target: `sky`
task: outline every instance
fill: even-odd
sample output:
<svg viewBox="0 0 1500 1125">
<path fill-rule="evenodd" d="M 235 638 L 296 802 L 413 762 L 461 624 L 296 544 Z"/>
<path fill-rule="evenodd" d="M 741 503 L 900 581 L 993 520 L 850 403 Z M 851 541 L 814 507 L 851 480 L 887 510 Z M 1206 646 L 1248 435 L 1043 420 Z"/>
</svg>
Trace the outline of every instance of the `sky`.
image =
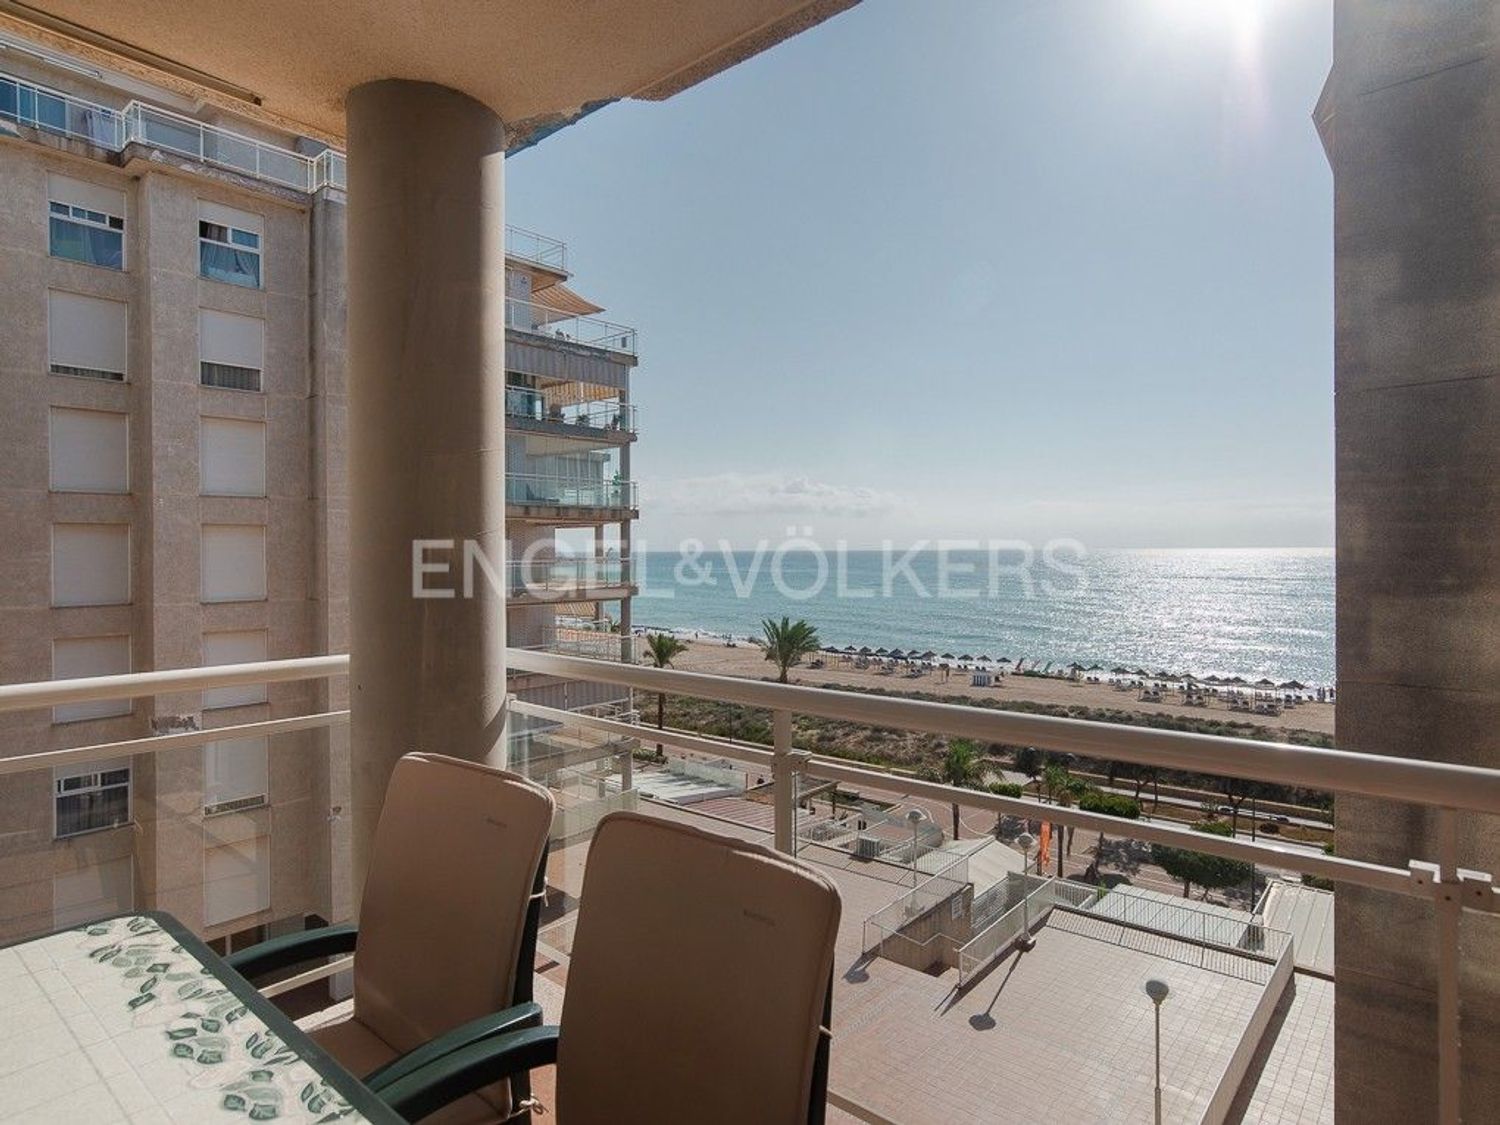
<svg viewBox="0 0 1500 1125">
<path fill-rule="evenodd" d="M 638 535 L 649 549 L 674 549 L 683 536 L 744 546 L 795 531 L 858 547 L 941 539 L 1075 539 L 1090 547 L 1322 546 L 1332 544 L 1332 179 L 1310 116 L 1331 62 L 1330 0 L 866 0 L 853 9 L 664 103 L 617 102 L 507 161 L 507 221 L 566 240 L 576 288 L 640 331 L 641 361 L 631 384 L 641 423 L 631 474 L 642 483 Z"/>
</svg>

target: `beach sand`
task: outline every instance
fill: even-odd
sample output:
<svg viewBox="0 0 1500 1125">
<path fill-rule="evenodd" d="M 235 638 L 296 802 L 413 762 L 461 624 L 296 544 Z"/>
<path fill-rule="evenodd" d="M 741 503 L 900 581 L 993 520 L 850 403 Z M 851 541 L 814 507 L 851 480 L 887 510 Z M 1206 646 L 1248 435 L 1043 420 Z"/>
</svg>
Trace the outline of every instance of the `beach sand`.
<svg viewBox="0 0 1500 1125">
<path fill-rule="evenodd" d="M 874 668 L 859 670 L 851 664 L 832 660 L 824 669 L 809 668 L 806 664 L 791 669 L 790 683 L 823 687 L 840 685 L 880 689 L 893 693 L 923 693 L 964 701 L 1019 701 L 1169 715 L 1190 719 L 1211 719 L 1255 725 L 1279 731 L 1297 730 L 1333 736 L 1335 705 L 1324 703 L 1303 703 L 1277 717 L 1230 711 L 1224 701 L 1213 701 L 1206 707 L 1191 707 L 1169 701 L 1160 704 L 1139 702 L 1136 691 L 1119 691 L 1109 684 L 1090 684 L 1066 679 L 1007 675 L 990 688 L 971 686 L 969 673 L 954 670 L 946 682 L 937 670 L 915 679 L 900 673 L 882 674 Z M 718 640 L 684 638 L 689 649 L 673 661 L 674 669 L 754 679 L 774 679 L 775 667 L 764 660 L 760 649 L 744 642 L 731 647 Z"/>
</svg>

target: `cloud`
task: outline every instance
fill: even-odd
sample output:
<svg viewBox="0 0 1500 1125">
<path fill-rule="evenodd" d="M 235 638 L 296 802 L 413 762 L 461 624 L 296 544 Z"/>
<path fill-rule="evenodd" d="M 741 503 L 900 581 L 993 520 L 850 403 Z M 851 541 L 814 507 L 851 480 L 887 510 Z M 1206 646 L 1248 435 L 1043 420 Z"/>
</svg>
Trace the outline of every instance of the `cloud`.
<svg viewBox="0 0 1500 1125">
<path fill-rule="evenodd" d="M 900 496 L 878 490 L 773 474 L 724 473 L 711 476 L 642 482 L 643 507 L 652 512 L 665 514 L 822 516 L 863 517 L 886 515 L 901 506 Z"/>
</svg>

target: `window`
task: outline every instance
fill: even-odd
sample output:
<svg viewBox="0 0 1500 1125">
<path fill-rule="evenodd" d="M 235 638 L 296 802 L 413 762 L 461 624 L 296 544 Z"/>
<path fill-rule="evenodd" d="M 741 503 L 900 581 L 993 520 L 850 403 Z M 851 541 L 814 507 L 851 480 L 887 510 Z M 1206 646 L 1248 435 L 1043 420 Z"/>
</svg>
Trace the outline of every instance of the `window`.
<svg viewBox="0 0 1500 1125">
<path fill-rule="evenodd" d="M 200 380 L 202 385 L 237 390 L 260 391 L 264 348 L 264 322 L 260 319 L 200 308 Z"/>
<path fill-rule="evenodd" d="M 208 279 L 253 288 L 261 288 L 261 244 L 263 225 L 260 216 L 205 201 L 199 201 L 199 229 L 200 275 Z"/>
<path fill-rule="evenodd" d="M 242 738 L 208 743 L 203 748 L 204 774 L 204 812 L 210 814 L 242 810 L 265 805 L 268 793 L 268 769 L 267 738 Z"/>
<path fill-rule="evenodd" d="M 49 452 L 50 486 L 53 491 L 72 492 L 124 493 L 129 491 L 128 454 L 128 420 L 126 414 L 58 407 L 51 407 L 49 418 Z"/>
<path fill-rule="evenodd" d="M 265 528 L 260 526 L 226 525 L 206 525 L 202 528 L 201 551 L 201 600 L 205 602 L 222 602 L 264 600 L 266 596 Z"/>
<path fill-rule="evenodd" d="M 130 638 L 126 635 L 54 639 L 52 679 L 59 680 L 128 673 L 130 669 Z M 128 715 L 132 710 L 132 702 L 129 698 L 64 704 L 53 707 L 53 723 L 61 723 Z"/>
<path fill-rule="evenodd" d="M 202 661 L 205 666 L 259 662 L 267 659 L 267 634 L 265 629 L 208 633 L 203 636 L 202 649 Z M 264 684 L 210 689 L 203 691 L 202 707 L 206 710 L 263 703 L 267 701 L 267 690 Z"/>
<path fill-rule="evenodd" d="M 205 853 L 204 892 L 204 922 L 211 926 L 268 910 L 270 906 L 270 842 L 268 837 L 255 837 L 243 841 L 209 846 Z"/>
<path fill-rule="evenodd" d="M 49 369 L 51 373 L 120 382 L 126 379 L 128 348 L 128 309 L 125 303 L 57 290 L 48 290 L 48 329 Z"/>
<path fill-rule="evenodd" d="M 128 855 L 53 876 L 53 929 L 66 929 L 131 910 L 134 902 L 132 858 Z"/>
<path fill-rule="evenodd" d="M 52 606 L 99 606 L 128 604 L 131 599 L 130 537 L 128 524 L 54 524 L 52 531 Z"/>
<path fill-rule="evenodd" d="M 118 270 L 124 268 L 125 197 L 124 192 L 50 173 L 48 179 L 49 226 L 49 252 L 52 256 Z"/>
<path fill-rule="evenodd" d="M 207 495 L 262 497 L 266 495 L 266 469 L 265 426 L 264 422 L 225 418 L 203 417 L 200 423 L 200 493 Z"/>
<path fill-rule="evenodd" d="M 60 768 L 54 772 L 55 798 L 55 838 L 62 838 L 127 824 L 130 819 L 131 769 L 125 759 L 100 764 Z"/>
</svg>

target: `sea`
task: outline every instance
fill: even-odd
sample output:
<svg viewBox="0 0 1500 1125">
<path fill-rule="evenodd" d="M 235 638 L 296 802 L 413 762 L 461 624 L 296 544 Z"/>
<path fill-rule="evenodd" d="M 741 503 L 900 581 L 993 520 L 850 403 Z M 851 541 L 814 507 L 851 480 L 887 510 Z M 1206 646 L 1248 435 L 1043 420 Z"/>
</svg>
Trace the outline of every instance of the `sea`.
<svg viewBox="0 0 1500 1125">
<path fill-rule="evenodd" d="M 914 650 L 1026 662 L 1027 668 L 1064 667 L 1071 663 L 1164 672 L 1302 681 L 1316 687 L 1334 682 L 1334 557 L 1331 549 L 1178 549 L 1065 551 L 1056 557 L 1021 549 L 832 552 L 765 548 L 756 551 L 650 552 L 636 559 L 641 595 L 633 604 L 634 627 L 737 640 L 759 634 L 763 618 L 804 618 L 815 626 L 824 645 Z"/>
</svg>

